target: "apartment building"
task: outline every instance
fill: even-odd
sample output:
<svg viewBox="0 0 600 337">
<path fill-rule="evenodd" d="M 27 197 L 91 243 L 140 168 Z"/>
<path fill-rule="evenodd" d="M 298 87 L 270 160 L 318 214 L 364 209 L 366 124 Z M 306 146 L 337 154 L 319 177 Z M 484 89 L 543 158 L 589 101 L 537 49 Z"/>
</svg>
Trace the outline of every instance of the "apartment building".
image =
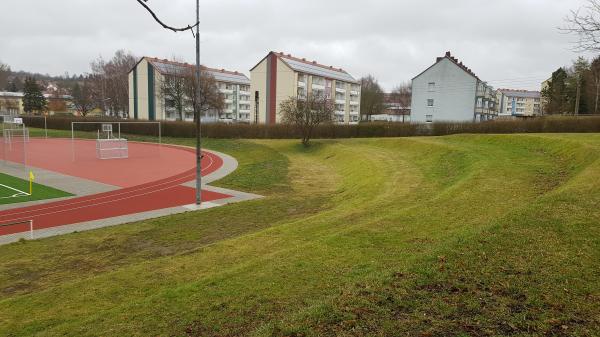
<svg viewBox="0 0 600 337">
<path fill-rule="evenodd" d="M 16 116 L 20 115 L 24 113 L 23 106 L 23 92 L 0 92 L 0 115 L 5 116 Z"/>
<path fill-rule="evenodd" d="M 439 121 L 483 121 L 495 119 L 498 115 L 497 106 L 497 99 L 495 90 L 484 81 L 479 78 L 473 71 L 453 56 L 449 51 L 443 56 L 437 58 L 434 64 L 412 79 L 412 94 L 411 121 L 429 123 Z"/>
<path fill-rule="evenodd" d="M 361 89 L 360 82 L 342 69 L 320 64 L 315 61 L 309 61 L 304 58 L 298 58 L 289 54 L 270 52 L 251 70 L 251 91 L 254 97 L 253 106 L 254 122 L 264 124 L 273 124 L 281 122 L 280 104 L 291 97 L 306 97 L 307 93 L 324 96 L 335 101 L 334 121 L 341 124 L 355 124 L 359 122 L 360 112 L 360 101 Z"/>
<path fill-rule="evenodd" d="M 135 119 L 148 120 L 178 120 L 182 117 L 177 113 L 174 103 L 164 96 L 161 90 L 164 79 L 168 76 L 183 76 L 194 73 L 195 66 L 190 64 L 148 57 L 143 57 L 129 73 L 129 111 Z M 203 71 L 215 77 L 219 91 L 223 94 L 225 107 L 222 111 L 209 111 L 203 114 L 201 120 L 206 123 L 223 122 L 228 123 L 232 122 L 251 123 L 250 79 L 240 72 L 209 68 L 202 66 Z M 193 122 L 193 107 L 189 98 L 184 108 L 184 120 Z"/>
<path fill-rule="evenodd" d="M 537 91 L 517 90 L 507 89 L 498 89 L 497 94 L 499 105 L 499 116 L 505 118 L 533 117 L 542 115 L 541 93 Z"/>
<path fill-rule="evenodd" d="M 25 114 L 23 103 L 24 92 L 4 92 L 0 91 L 0 116 L 13 117 Z M 63 113 L 72 114 L 76 112 L 72 102 L 73 98 L 69 95 L 58 95 L 45 93 L 47 94 L 43 94 L 49 104 L 48 105 L 48 110 L 43 113 L 49 115 L 54 115 L 58 113 Z M 51 110 L 52 108 L 52 102 L 60 102 L 64 110 L 56 111 Z"/>
</svg>

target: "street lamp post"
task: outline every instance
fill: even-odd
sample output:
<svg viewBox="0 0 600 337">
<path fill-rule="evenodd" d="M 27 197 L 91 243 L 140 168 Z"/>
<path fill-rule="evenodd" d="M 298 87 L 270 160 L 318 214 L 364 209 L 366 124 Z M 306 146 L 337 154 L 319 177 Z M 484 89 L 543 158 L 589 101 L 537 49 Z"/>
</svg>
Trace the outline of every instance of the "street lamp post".
<svg viewBox="0 0 600 337">
<path fill-rule="evenodd" d="M 201 113 L 200 109 L 201 105 L 201 91 L 200 86 L 201 82 L 200 78 L 201 74 L 200 57 L 200 48 L 199 19 L 199 0 L 196 0 L 196 49 L 196 101 L 195 99 L 196 107 L 195 106 L 196 114 L 196 205 L 201 206 L 201 161 L 202 157 L 201 150 Z"/>
</svg>

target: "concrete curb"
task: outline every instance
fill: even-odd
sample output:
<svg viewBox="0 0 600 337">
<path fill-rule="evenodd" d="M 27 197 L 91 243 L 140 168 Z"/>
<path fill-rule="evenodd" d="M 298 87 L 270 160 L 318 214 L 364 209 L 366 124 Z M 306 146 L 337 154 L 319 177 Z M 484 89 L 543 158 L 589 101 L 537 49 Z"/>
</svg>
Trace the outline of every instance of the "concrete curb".
<svg viewBox="0 0 600 337">
<path fill-rule="evenodd" d="M 237 160 L 233 157 L 220 152 L 209 150 L 202 151 L 210 152 L 222 158 L 223 162 L 223 166 L 216 171 L 203 178 L 202 185 L 204 190 L 216 192 L 231 195 L 231 197 L 204 203 L 199 207 L 195 204 L 157 210 L 91 221 L 45 229 L 35 230 L 35 225 L 34 223 L 33 239 L 38 239 L 107 227 L 119 225 L 161 217 L 193 211 L 198 211 L 227 205 L 233 203 L 262 198 L 264 196 L 232 190 L 206 185 L 212 182 L 219 180 L 235 171 L 238 166 Z M 30 239 L 31 232 L 22 232 L 22 233 L 0 236 L 0 245 L 12 243 L 22 239 Z M 182 185 L 195 188 L 195 180 Z M 52 199 L 33 203 L 42 203 L 50 201 L 55 201 L 60 199 Z M 18 204 L 18 207 L 23 207 L 25 204 Z M 118 188 L 106 185 L 106 186 L 114 189 Z M 104 186 L 96 187 L 97 188 L 104 188 Z"/>
</svg>

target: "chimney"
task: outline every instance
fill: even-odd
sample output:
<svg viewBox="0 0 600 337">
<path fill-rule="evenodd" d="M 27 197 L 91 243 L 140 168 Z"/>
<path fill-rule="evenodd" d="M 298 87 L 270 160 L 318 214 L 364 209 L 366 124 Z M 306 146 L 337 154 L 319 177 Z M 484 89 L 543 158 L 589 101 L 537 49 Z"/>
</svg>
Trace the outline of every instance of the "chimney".
<svg viewBox="0 0 600 337">
<path fill-rule="evenodd" d="M 306 61 L 306 58 L 302 58 L 302 61 Z"/>
<path fill-rule="evenodd" d="M 291 57 L 291 54 L 287 54 L 288 57 Z"/>
<path fill-rule="evenodd" d="M 280 56 L 284 56 L 284 53 L 282 52 L 279 53 Z"/>
<path fill-rule="evenodd" d="M 449 51 L 447 51 L 445 55 L 447 57 L 451 57 L 451 52 Z"/>
<path fill-rule="evenodd" d="M 312 61 L 312 63 L 316 65 L 318 63 L 316 61 Z"/>
<path fill-rule="evenodd" d="M 224 71 L 223 67 L 222 69 L 219 70 L 223 73 Z"/>
</svg>

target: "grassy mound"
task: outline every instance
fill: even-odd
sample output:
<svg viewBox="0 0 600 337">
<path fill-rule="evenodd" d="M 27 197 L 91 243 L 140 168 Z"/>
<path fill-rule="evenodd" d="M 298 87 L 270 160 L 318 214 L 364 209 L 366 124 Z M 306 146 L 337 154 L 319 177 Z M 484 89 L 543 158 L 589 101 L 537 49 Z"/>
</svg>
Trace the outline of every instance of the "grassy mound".
<svg viewBox="0 0 600 337">
<path fill-rule="evenodd" d="M 421 335 L 425 336 L 566 335 L 594 336 L 600 331 L 600 146 L 600 134 L 580 135 L 466 135 L 435 138 L 320 140 L 307 150 L 292 140 L 208 141 L 208 147 L 234 155 L 241 163 L 238 171 L 218 183 L 223 186 L 264 194 L 267 198 L 197 213 L 190 213 L 93 231 L 0 247 L 0 335 L 70 335 L 307 336 L 350 336 Z"/>
</svg>

